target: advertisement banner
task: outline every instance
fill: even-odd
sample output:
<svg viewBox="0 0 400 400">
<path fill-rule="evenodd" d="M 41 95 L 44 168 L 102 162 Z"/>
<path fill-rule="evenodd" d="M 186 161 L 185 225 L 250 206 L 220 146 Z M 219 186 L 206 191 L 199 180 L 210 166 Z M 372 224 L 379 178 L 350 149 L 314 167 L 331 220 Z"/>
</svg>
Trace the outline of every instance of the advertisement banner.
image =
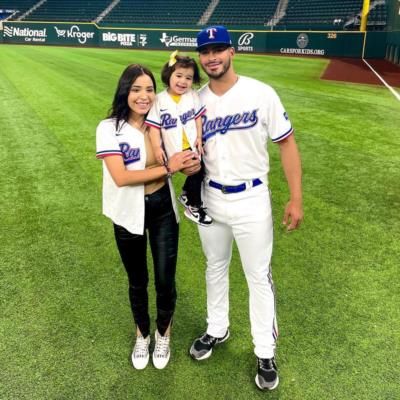
<svg viewBox="0 0 400 400">
<path fill-rule="evenodd" d="M 189 31 L 164 31 L 160 30 L 157 35 L 157 45 L 159 49 L 172 49 L 170 50 L 180 49 L 190 51 L 195 51 L 197 44 L 197 32 Z"/>
<path fill-rule="evenodd" d="M 24 25 L 8 23 L 3 23 L 3 43 L 25 43 L 30 44 L 39 43 L 43 44 L 47 43 L 48 33 L 48 27 L 46 26 Z"/>
<path fill-rule="evenodd" d="M 99 30 L 98 37 L 98 45 L 101 47 L 107 47 L 130 48 L 149 48 L 149 36 L 147 32 L 134 31 L 125 29 L 121 30 L 122 29 L 116 30 L 108 29 L 106 30 Z"/>
<path fill-rule="evenodd" d="M 275 31 L 250 31 L 231 31 L 232 41 L 237 52 L 253 53 L 270 53 L 305 56 L 339 56 L 358 57 L 362 54 L 363 34 L 359 32 L 305 32 Z"/>
<path fill-rule="evenodd" d="M 308 56 L 324 56 L 333 57 L 337 56 L 344 57 L 360 57 L 362 53 L 364 35 L 359 32 L 291 32 L 283 36 L 271 36 L 266 45 L 275 50 L 273 51 L 282 54 Z"/>
<path fill-rule="evenodd" d="M 97 46 L 98 41 L 97 36 L 97 28 L 91 24 L 82 24 L 60 23 L 55 24 L 39 23 L 24 23 L 8 22 L 3 24 L 3 41 L 6 43 L 44 44 L 56 45 L 87 46 Z"/>
<path fill-rule="evenodd" d="M 42 44 L 68 46 L 83 46 L 140 49 L 195 51 L 198 29 L 173 29 L 114 27 L 99 27 L 95 24 L 87 23 L 78 24 L 66 23 L 4 22 L 3 27 L 3 43 Z M 329 32 L 297 31 L 269 31 L 230 29 L 233 44 L 238 53 L 267 53 L 304 56 L 351 57 L 362 57 L 364 34 L 357 31 L 348 32 L 336 31 Z M 378 44 L 366 47 L 371 53 L 378 54 Z M 381 41 L 382 34 L 378 39 L 380 47 Z M 382 48 L 386 47 L 383 42 Z"/>
<path fill-rule="evenodd" d="M 99 46 L 104 47 L 137 48 L 144 48 L 162 50 L 173 50 L 178 49 L 184 51 L 195 51 L 196 43 L 197 31 L 183 30 L 151 29 L 141 28 L 141 29 L 107 28 L 99 28 Z"/>
</svg>

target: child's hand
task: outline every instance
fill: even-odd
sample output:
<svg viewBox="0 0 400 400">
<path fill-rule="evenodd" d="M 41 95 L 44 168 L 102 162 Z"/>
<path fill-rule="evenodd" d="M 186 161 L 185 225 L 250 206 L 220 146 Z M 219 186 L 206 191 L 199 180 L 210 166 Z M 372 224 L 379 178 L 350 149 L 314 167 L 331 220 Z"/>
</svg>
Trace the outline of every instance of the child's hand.
<svg viewBox="0 0 400 400">
<path fill-rule="evenodd" d="M 195 146 L 197 150 L 199 155 L 204 155 L 204 150 L 202 144 L 202 140 L 196 139 Z"/>
<path fill-rule="evenodd" d="M 155 157 L 157 161 L 160 165 L 164 165 L 167 161 L 167 157 L 166 157 L 165 153 L 161 147 L 160 147 L 155 150 Z"/>
</svg>

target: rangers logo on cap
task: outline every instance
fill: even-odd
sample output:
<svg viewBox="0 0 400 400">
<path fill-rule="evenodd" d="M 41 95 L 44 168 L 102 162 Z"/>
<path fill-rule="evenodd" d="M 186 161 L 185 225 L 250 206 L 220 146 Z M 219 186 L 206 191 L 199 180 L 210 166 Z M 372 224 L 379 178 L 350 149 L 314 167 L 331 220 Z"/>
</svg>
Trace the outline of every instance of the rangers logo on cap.
<svg viewBox="0 0 400 400">
<path fill-rule="evenodd" d="M 204 29 L 198 33 L 197 38 L 197 46 L 196 50 L 199 51 L 203 48 L 209 45 L 223 45 L 232 46 L 232 42 L 228 30 L 224 26 L 220 25 L 218 26 L 211 26 Z"/>
</svg>

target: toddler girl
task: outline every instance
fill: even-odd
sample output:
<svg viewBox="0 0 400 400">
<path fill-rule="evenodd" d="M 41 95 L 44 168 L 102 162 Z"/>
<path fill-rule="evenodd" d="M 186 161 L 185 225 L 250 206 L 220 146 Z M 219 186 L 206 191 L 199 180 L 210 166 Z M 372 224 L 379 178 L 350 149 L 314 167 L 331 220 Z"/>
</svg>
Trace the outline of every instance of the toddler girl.
<svg viewBox="0 0 400 400">
<path fill-rule="evenodd" d="M 202 140 L 202 127 L 201 116 L 206 112 L 205 108 L 201 103 L 196 91 L 192 90 L 192 83 L 199 84 L 201 79 L 198 66 L 193 58 L 178 55 L 178 51 L 171 53 L 170 60 L 164 66 L 161 73 L 161 78 L 167 88 L 158 94 L 145 122 L 150 128 L 149 134 L 156 159 L 163 166 L 174 153 L 184 150 L 196 151 L 200 157 L 203 153 Z M 207 226 L 213 222 L 202 206 L 201 193 L 201 186 L 204 176 L 203 167 L 199 172 L 186 178 L 179 200 L 186 208 L 184 215 L 200 225 Z"/>
</svg>

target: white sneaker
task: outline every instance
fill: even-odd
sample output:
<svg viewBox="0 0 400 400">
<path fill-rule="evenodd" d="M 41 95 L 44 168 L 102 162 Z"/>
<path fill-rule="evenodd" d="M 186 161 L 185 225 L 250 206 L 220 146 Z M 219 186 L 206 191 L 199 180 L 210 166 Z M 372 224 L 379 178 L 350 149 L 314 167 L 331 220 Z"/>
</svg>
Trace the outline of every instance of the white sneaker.
<svg viewBox="0 0 400 400">
<path fill-rule="evenodd" d="M 134 368 L 139 370 L 143 369 L 147 366 L 149 359 L 149 352 L 150 338 L 150 334 L 145 338 L 142 336 L 138 336 L 131 356 L 132 362 Z"/>
<path fill-rule="evenodd" d="M 164 369 L 168 363 L 170 356 L 170 349 L 169 345 L 170 341 L 170 336 L 161 336 L 156 329 L 155 336 L 155 346 L 152 358 L 154 366 L 158 369 Z"/>
<path fill-rule="evenodd" d="M 184 215 L 189 219 L 198 224 L 202 226 L 209 226 L 213 221 L 211 217 L 206 213 L 206 208 L 202 207 L 203 206 L 199 207 L 189 206 L 184 210 Z"/>
</svg>

